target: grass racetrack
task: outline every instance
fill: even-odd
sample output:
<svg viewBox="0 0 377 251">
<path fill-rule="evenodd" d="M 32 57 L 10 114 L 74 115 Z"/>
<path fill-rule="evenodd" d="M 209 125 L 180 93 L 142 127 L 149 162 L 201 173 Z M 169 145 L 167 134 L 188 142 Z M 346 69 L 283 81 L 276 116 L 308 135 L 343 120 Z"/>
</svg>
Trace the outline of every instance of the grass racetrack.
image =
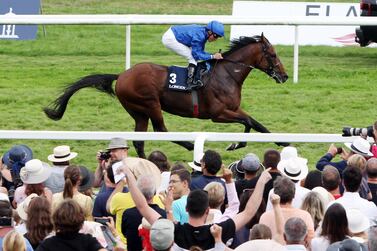
<svg viewBox="0 0 377 251">
<path fill-rule="evenodd" d="M 95 73 L 119 73 L 124 70 L 125 46 L 125 26 L 46 25 L 47 36 L 43 37 L 42 26 L 39 26 L 38 39 L 34 41 L 0 41 L 0 129 L 7 130 L 133 131 L 134 123 L 117 100 L 91 89 L 85 89 L 74 95 L 69 104 L 63 119 L 57 122 L 49 120 L 41 109 L 55 99 L 64 85 L 75 81 L 81 77 Z M 293 84 L 293 46 L 274 46 L 291 78 L 281 86 L 260 71 L 253 71 L 245 81 L 242 94 L 242 108 L 273 132 L 306 133 L 340 133 L 343 126 L 365 127 L 372 124 L 376 119 L 377 94 L 376 89 L 377 67 L 377 48 L 309 46 L 300 46 L 299 67 L 299 84 Z M 218 14 L 230 15 L 232 10 L 232 0 L 195 0 L 190 1 L 156 0 L 139 1 L 135 0 L 113 0 L 109 1 L 89 0 L 43 0 L 43 10 L 45 14 Z M 185 60 L 167 50 L 161 43 L 161 36 L 169 25 L 136 25 L 131 28 L 132 40 L 131 65 L 145 61 L 168 65 L 186 65 Z M 0 153 L 3 153 L 13 145 L 23 143 L 29 145 L 34 151 L 36 158 L 46 161 L 54 146 L 61 144 L 69 144 L 73 151 L 78 152 L 78 156 L 73 162 L 94 169 L 96 165 L 95 157 L 97 150 L 107 147 L 107 141 L 63 141 L 41 140 L 0 140 Z M 185 131 L 243 132 L 244 127 L 238 124 L 215 124 L 210 121 L 183 118 L 165 114 L 165 124 L 170 131 Z M 254 152 L 262 158 L 264 150 L 268 148 L 281 149 L 272 143 L 249 143 L 247 148 L 231 152 L 224 151 L 229 142 L 210 143 L 206 142 L 205 149 L 215 149 L 221 153 L 226 164 L 238 159 L 248 152 Z M 171 142 L 146 142 L 146 154 L 158 148 L 166 153 L 171 161 L 191 161 L 193 154 Z M 294 145 L 298 147 L 300 155 L 309 159 L 310 169 L 314 168 L 315 163 L 327 150 L 329 144 L 303 143 Z M 221 48 L 225 51 L 229 41 L 222 39 L 215 43 L 208 44 L 206 50 L 214 52 Z M 130 155 L 135 157 L 135 151 L 131 146 Z M 226 33 L 228 39 L 230 26 L 226 26 Z"/>
</svg>

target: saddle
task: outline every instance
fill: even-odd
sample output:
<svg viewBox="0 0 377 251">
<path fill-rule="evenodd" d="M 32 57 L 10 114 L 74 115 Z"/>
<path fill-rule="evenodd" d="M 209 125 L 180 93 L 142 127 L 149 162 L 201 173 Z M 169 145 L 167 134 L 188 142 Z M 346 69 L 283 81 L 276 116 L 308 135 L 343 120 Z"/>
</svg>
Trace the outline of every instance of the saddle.
<svg viewBox="0 0 377 251">
<path fill-rule="evenodd" d="M 192 91 L 188 89 L 187 82 L 187 67 L 173 66 L 169 66 L 168 68 L 167 79 L 166 85 L 169 90 L 184 92 L 190 92 Z M 206 62 L 202 62 L 197 65 L 196 70 L 194 77 L 194 81 L 196 81 L 198 86 L 197 85 L 196 89 L 201 89 L 204 85 L 203 77 L 208 73 L 208 69 L 206 64 L 204 63 Z"/>
</svg>

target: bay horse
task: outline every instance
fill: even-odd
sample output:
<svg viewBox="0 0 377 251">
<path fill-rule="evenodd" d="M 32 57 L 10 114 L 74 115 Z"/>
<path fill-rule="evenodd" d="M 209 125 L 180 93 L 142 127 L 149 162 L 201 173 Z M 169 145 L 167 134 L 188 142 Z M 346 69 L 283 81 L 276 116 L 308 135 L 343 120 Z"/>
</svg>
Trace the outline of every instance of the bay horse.
<svg viewBox="0 0 377 251">
<path fill-rule="evenodd" d="M 44 108 L 44 112 L 50 119 L 57 120 L 61 119 L 72 95 L 81 89 L 87 87 L 92 87 L 113 97 L 116 95 L 122 105 L 135 121 L 135 131 L 147 131 L 149 119 L 151 120 L 154 131 L 166 132 L 162 111 L 184 117 L 196 117 L 200 119 L 210 119 L 214 122 L 225 123 L 240 123 L 244 125 L 244 132 L 249 133 L 251 128 L 262 133 L 269 133 L 269 130 L 250 116 L 240 108 L 242 84 L 252 69 L 256 68 L 266 73 L 278 83 L 284 83 L 288 78 L 283 65 L 277 55 L 274 48 L 262 33 L 262 36 L 242 37 L 231 41 L 229 50 L 223 53 L 223 60 L 213 60 L 209 61 L 211 68 L 202 78 L 205 87 L 197 90 L 199 107 L 197 115 L 193 114 L 192 99 L 192 94 L 188 92 L 169 91 L 166 86 L 168 67 L 151 63 L 141 63 L 136 65 L 120 74 L 101 74 L 89 75 L 66 87 L 61 95 L 47 107 Z M 144 141 L 134 141 L 133 144 L 139 157 L 145 158 Z M 239 142 L 230 145 L 226 150 L 232 150 L 246 146 L 246 142 Z M 193 149 L 194 145 L 190 142 L 175 142 L 189 150 Z M 116 80 L 115 93 L 111 84 Z"/>
</svg>

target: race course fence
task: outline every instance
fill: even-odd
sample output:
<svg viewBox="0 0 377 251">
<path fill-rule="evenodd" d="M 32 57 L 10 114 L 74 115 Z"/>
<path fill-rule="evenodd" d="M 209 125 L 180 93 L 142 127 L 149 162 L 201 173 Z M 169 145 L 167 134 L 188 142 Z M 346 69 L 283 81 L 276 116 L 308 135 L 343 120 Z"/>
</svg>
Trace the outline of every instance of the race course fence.
<svg viewBox="0 0 377 251">
<path fill-rule="evenodd" d="M 131 63 L 131 25 L 147 25 L 170 24 L 188 24 L 192 23 L 205 24 L 214 19 L 229 25 L 288 25 L 295 26 L 294 60 L 293 79 L 294 84 L 298 82 L 299 45 L 298 46 L 299 33 L 298 26 L 303 25 L 323 25 L 356 26 L 360 25 L 373 26 L 377 26 L 377 17 L 287 17 L 267 17 L 263 18 L 257 17 L 235 16 L 225 15 L 208 15 L 204 16 L 198 15 L 127 15 L 113 14 L 111 15 L 13 15 L 15 16 L 0 15 L 0 24 L 34 24 L 57 25 L 126 25 L 126 53 L 125 68 L 129 70 Z"/>
</svg>

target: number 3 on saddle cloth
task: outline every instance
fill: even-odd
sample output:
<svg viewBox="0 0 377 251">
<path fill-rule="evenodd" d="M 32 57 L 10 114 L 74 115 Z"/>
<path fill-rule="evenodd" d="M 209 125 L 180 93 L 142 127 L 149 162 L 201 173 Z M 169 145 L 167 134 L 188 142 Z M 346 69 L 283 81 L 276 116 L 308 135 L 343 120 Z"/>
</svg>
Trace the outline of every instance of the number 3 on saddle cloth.
<svg viewBox="0 0 377 251">
<path fill-rule="evenodd" d="M 171 66 L 168 67 L 167 83 L 167 87 L 169 90 L 185 92 L 189 92 L 192 91 L 188 89 L 187 82 L 187 67 Z M 196 68 L 195 74 L 194 77 L 194 81 L 200 81 L 200 84 L 194 89 L 198 89 L 202 87 L 203 87 L 203 82 L 202 77 L 207 73 L 208 69 L 206 64 L 204 63 L 199 63 Z"/>
</svg>

